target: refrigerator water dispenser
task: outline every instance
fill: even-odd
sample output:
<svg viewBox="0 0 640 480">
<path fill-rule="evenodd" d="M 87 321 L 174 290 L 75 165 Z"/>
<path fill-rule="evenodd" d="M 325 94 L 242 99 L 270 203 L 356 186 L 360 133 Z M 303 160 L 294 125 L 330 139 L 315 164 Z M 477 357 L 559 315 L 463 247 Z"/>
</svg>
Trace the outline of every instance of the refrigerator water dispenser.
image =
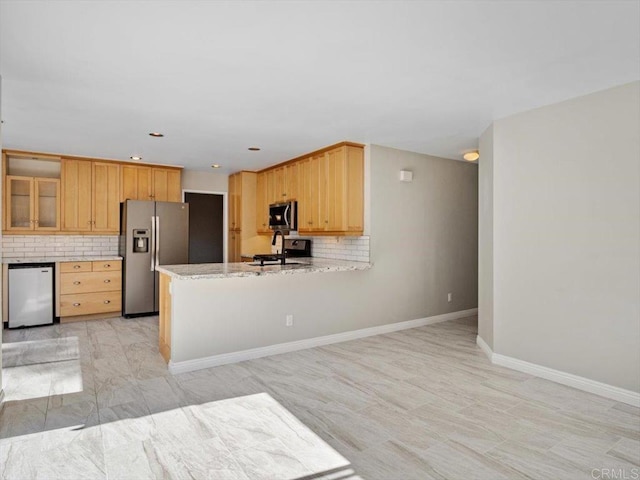
<svg viewBox="0 0 640 480">
<path fill-rule="evenodd" d="M 133 232 L 133 253 L 149 253 L 149 230 L 139 229 L 135 229 Z"/>
</svg>

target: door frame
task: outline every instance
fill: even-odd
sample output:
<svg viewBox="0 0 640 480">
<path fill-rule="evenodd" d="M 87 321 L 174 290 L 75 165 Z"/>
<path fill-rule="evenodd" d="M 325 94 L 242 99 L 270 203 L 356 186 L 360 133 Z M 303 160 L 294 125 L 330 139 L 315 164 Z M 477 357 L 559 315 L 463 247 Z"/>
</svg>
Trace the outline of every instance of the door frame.
<svg viewBox="0 0 640 480">
<path fill-rule="evenodd" d="M 222 195 L 223 199 L 223 260 L 226 264 L 228 261 L 228 216 L 228 192 L 214 191 L 201 190 L 191 189 L 182 189 L 182 202 L 185 203 L 186 193 L 212 194 L 213 195 Z"/>
</svg>

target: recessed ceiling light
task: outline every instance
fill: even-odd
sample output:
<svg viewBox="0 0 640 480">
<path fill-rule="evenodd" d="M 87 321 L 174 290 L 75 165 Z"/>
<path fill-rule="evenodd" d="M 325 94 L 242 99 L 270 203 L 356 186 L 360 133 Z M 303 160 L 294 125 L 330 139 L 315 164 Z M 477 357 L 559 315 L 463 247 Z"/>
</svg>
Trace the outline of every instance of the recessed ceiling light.
<svg viewBox="0 0 640 480">
<path fill-rule="evenodd" d="M 251 151 L 259 151 L 262 150 L 258 147 L 249 147 L 248 150 Z"/>
<path fill-rule="evenodd" d="M 479 157 L 479 153 L 476 151 L 471 151 L 473 152 L 468 152 L 463 155 L 463 158 L 468 161 L 476 161 Z"/>
<path fill-rule="evenodd" d="M 154 137 L 164 137 L 164 134 L 157 132 L 152 132 L 148 134 L 151 136 Z"/>
<path fill-rule="evenodd" d="M 139 156 L 131 156 L 130 159 L 133 160 L 140 160 L 143 158 Z"/>
<path fill-rule="evenodd" d="M 210 166 L 215 169 L 220 168 L 220 165 L 218 164 L 214 164 Z"/>
</svg>

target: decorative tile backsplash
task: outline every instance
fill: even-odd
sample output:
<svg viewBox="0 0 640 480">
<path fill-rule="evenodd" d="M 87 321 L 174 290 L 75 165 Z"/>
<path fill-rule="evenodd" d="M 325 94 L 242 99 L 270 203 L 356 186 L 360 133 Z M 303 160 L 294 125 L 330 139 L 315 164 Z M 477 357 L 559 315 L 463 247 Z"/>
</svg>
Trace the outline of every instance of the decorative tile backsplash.
<svg viewBox="0 0 640 480">
<path fill-rule="evenodd" d="M 370 258 L 369 249 L 369 236 L 353 237 L 319 236 L 313 236 L 301 235 L 300 238 L 310 238 L 313 240 L 312 245 L 312 256 L 314 257 L 345 260 L 350 261 L 356 261 L 369 262 Z M 291 235 L 292 238 L 297 235 Z"/>
<path fill-rule="evenodd" d="M 99 236 L 71 235 L 2 235 L 2 258 L 54 257 L 110 255 L 118 255 L 118 242 L 119 238 L 117 235 Z"/>
</svg>

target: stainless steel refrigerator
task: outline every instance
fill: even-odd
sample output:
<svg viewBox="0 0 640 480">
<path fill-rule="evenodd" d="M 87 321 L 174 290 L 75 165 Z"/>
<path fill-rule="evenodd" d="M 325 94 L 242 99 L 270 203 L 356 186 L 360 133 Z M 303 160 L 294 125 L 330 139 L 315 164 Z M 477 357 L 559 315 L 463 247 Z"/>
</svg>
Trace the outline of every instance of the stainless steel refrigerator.
<svg viewBox="0 0 640 480">
<path fill-rule="evenodd" d="M 189 243 L 189 208 L 187 203 L 128 200 L 121 205 L 120 254 L 124 259 L 123 270 L 123 316 L 128 317 L 159 312 L 159 273 L 154 270 L 157 265 L 187 264 Z"/>
</svg>

